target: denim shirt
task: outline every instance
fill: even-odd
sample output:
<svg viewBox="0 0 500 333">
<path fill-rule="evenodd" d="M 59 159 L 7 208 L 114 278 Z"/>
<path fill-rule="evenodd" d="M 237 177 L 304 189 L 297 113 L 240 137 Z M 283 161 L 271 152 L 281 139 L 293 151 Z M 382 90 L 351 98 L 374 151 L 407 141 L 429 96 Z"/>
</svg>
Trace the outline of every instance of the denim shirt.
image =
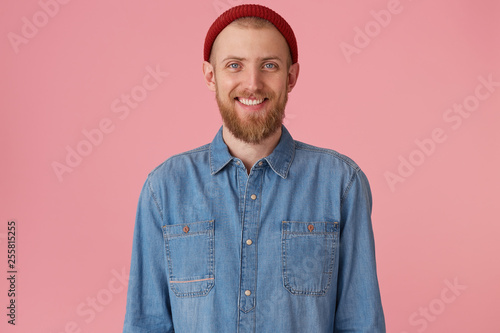
<svg viewBox="0 0 500 333">
<path fill-rule="evenodd" d="M 211 143 L 168 159 L 149 174 L 140 195 L 135 226 L 125 321 L 123 332 L 197 332 L 351 332 L 385 332 L 385 324 L 377 278 L 371 215 L 372 199 L 367 177 L 351 159 L 332 150 L 319 148 L 293 140 L 283 125 L 279 143 L 270 155 L 256 162 L 248 174 L 241 160 L 231 156 L 223 140 L 221 128 Z"/>
</svg>

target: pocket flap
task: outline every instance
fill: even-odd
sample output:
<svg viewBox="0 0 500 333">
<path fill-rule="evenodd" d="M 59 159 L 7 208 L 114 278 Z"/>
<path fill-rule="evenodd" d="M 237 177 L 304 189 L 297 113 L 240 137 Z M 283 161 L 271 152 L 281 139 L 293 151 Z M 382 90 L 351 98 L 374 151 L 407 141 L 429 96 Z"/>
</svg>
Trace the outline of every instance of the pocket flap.
<svg viewBox="0 0 500 333">
<path fill-rule="evenodd" d="M 283 228 L 283 232 L 287 233 L 304 234 L 330 233 L 336 232 L 338 231 L 339 223 L 337 222 L 309 222 L 287 221 L 282 221 Z"/>
<path fill-rule="evenodd" d="M 190 223 L 170 225 L 165 225 L 163 228 L 165 235 L 165 237 L 169 238 L 183 236 L 187 236 L 196 234 L 209 232 L 213 231 L 214 220 L 208 220 L 206 221 L 194 222 Z"/>
</svg>

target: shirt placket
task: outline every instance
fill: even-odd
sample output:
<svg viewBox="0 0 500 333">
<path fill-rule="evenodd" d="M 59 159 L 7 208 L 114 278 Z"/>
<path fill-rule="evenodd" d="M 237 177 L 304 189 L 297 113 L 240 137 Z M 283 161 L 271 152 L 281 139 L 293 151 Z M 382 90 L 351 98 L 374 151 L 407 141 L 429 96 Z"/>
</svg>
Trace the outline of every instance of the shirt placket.
<svg viewBox="0 0 500 333">
<path fill-rule="evenodd" d="M 259 216 L 261 201 L 262 169 L 252 169 L 248 177 L 246 171 L 243 167 L 238 173 L 240 178 L 240 184 L 246 184 L 240 188 L 240 196 L 243 200 L 242 219 L 241 256 L 240 281 L 239 298 L 239 313 L 238 332 L 255 332 L 255 313 L 256 297 L 257 275 L 257 243 Z"/>
</svg>

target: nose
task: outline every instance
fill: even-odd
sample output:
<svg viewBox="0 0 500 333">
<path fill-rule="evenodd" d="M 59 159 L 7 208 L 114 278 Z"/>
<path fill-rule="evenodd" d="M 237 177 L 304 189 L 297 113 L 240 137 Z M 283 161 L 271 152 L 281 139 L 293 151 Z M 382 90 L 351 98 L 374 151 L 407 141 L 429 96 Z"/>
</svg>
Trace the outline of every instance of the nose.
<svg viewBox="0 0 500 333">
<path fill-rule="evenodd" d="M 244 79 L 244 84 L 247 90 L 252 91 L 257 91 L 263 89 L 262 74 L 258 67 L 256 68 L 252 66 L 247 68 Z"/>
</svg>

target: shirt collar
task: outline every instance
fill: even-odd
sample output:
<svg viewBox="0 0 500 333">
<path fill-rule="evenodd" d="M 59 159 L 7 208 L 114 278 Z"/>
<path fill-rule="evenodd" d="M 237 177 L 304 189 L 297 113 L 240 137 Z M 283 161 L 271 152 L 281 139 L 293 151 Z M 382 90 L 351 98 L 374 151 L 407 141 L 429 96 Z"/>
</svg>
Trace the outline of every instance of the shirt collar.
<svg viewBox="0 0 500 333">
<path fill-rule="evenodd" d="M 264 158 L 269 164 L 272 170 L 277 174 L 285 180 L 294 157 L 295 149 L 295 143 L 292 137 L 284 125 L 282 125 L 282 133 L 278 144 L 270 155 Z M 210 170 L 212 175 L 214 175 L 224 168 L 234 157 L 229 152 L 228 148 L 223 139 L 222 130 L 222 125 L 221 127 L 210 145 Z"/>
</svg>

